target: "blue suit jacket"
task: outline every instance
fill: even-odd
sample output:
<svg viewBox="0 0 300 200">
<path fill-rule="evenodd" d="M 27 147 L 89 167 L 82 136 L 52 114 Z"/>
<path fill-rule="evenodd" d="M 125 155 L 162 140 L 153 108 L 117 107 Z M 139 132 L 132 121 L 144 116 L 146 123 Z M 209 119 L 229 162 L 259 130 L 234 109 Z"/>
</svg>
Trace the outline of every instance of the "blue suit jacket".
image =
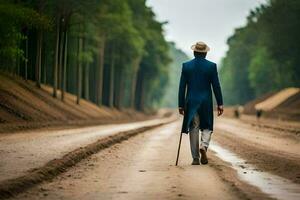
<svg viewBox="0 0 300 200">
<path fill-rule="evenodd" d="M 180 81 L 178 98 L 179 106 L 180 107 L 184 108 L 185 112 L 181 133 L 188 133 L 189 131 L 190 124 L 195 114 L 198 112 L 200 119 L 200 130 L 206 129 L 213 130 L 213 111 L 212 92 L 212 88 L 215 95 L 216 99 L 218 105 L 223 105 L 223 102 L 216 64 L 205 59 L 206 58 L 197 57 L 187 62 L 183 63 Z"/>
</svg>

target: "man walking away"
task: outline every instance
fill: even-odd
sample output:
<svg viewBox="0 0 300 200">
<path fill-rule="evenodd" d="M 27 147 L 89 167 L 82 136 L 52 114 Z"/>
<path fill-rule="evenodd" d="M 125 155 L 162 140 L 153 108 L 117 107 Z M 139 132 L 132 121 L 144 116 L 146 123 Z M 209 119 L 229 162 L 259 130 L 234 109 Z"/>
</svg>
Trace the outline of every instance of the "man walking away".
<svg viewBox="0 0 300 200">
<path fill-rule="evenodd" d="M 212 90 L 213 89 L 217 104 L 218 117 L 223 114 L 223 102 L 221 89 L 218 76 L 217 68 L 216 64 L 205 59 L 207 52 L 211 49 L 203 42 L 198 42 L 191 47 L 194 53 L 195 58 L 187 62 L 183 63 L 180 81 L 178 98 L 179 108 L 179 113 L 184 116 L 181 133 L 189 133 L 191 152 L 193 159 L 192 165 L 200 165 L 199 158 L 200 158 L 199 151 L 201 155 L 201 164 L 207 164 L 208 161 L 206 153 L 208 148 L 213 130 L 213 113 Z M 199 130 L 201 130 L 201 142 L 199 148 Z"/>
</svg>

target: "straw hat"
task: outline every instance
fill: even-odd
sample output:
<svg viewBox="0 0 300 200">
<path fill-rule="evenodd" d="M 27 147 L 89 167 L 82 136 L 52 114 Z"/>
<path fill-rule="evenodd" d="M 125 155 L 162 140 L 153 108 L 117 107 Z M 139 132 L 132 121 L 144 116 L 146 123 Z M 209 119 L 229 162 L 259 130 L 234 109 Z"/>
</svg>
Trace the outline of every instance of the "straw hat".
<svg viewBox="0 0 300 200">
<path fill-rule="evenodd" d="M 211 49 L 203 42 L 200 41 L 195 44 L 191 46 L 191 48 L 193 51 L 200 52 L 204 53 L 209 51 Z"/>
</svg>

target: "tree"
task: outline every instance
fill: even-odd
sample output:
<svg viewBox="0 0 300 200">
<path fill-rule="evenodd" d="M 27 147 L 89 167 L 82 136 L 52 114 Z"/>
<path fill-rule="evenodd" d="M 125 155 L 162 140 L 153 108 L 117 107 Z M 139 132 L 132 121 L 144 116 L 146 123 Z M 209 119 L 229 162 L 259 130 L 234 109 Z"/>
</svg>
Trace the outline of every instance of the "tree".
<svg viewBox="0 0 300 200">
<path fill-rule="evenodd" d="M 164 23 L 157 22 L 151 8 L 147 7 L 145 0 L 126 0 L 122 1 L 114 0 L 92 0 L 88 1 L 82 0 L 56 0 L 50 1 L 40 0 L 8 1 L 0 0 L 0 12 L 1 16 L 0 23 L 0 33 L 4 35 L 0 40 L 0 54 L 1 62 L 0 68 L 33 80 L 40 86 L 42 78 L 44 84 L 48 84 L 53 87 L 53 97 L 58 97 L 58 90 L 61 90 L 60 100 L 64 100 L 65 92 L 70 92 L 77 96 L 77 104 L 83 97 L 101 106 L 105 105 L 118 108 L 137 108 L 141 110 L 150 109 L 160 104 L 168 79 L 168 45 L 164 38 L 163 27 Z"/>
<path fill-rule="evenodd" d="M 300 41 L 299 37 L 300 31 L 300 23 L 298 19 L 300 18 L 300 3 L 296 0 L 287 1 L 281 0 L 272 0 L 266 4 L 262 5 L 251 11 L 247 19 L 247 25 L 236 30 L 233 36 L 230 37 L 228 41 L 229 49 L 225 57 L 222 62 L 221 73 L 221 79 L 224 91 L 224 99 L 227 104 L 242 104 L 265 93 L 279 90 L 286 87 L 300 87 L 300 82 L 297 76 L 300 72 L 298 66 L 300 63 L 299 55 L 300 51 L 297 46 Z"/>
<path fill-rule="evenodd" d="M 27 64 L 28 58 L 26 54 L 28 53 L 28 34 L 27 36 L 28 30 L 39 30 L 39 33 L 44 30 L 50 28 L 50 20 L 44 15 L 36 11 L 32 8 L 25 7 L 21 4 L 13 4 L 12 1 L 8 1 L 0 0 L 0 12 L 1 16 L 0 23 L 0 32 L 1 36 L 0 41 L 0 57 L 2 62 L 0 66 L 13 73 L 17 73 L 12 66 L 17 64 L 17 60 L 21 60 L 25 62 L 26 68 L 25 72 L 27 80 Z M 37 55 L 40 55 L 41 50 L 40 46 L 42 42 L 42 34 L 38 34 L 38 41 Z M 24 50 L 20 46 L 20 42 L 26 39 L 25 52 L 25 58 L 24 55 Z M 36 57 L 37 65 L 37 72 L 39 72 L 40 62 L 40 57 Z M 40 80 L 37 74 L 36 78 L 38 86 Z M 8 66 L 11 65 L 11 67 Z"/>
</svg>

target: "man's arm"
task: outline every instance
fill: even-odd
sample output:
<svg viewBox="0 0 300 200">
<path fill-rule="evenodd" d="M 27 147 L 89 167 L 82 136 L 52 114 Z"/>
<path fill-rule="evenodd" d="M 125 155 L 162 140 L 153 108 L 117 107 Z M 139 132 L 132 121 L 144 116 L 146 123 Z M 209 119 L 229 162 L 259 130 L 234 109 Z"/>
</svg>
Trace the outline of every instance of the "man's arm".
<svg viewBox="0 0 300 200">
<path fill-rule="evenodd" d="M 183 69 L 183 65 L 182 68 L 180 80 L 178 96 L 178 101 L 179 113 L 183 115 L 184 115 L 184 111 L 185 99 L 185 95 L 187 82 L 185 74 Z"/>
<path fill-rule="evenodd" d="M 222 115 L 223 111 L 223 100 L 220 84 L 218 74 L 217 67 L 218 66 L 214 65 L 212 79 L 212 84 L 213 90 L 217 103 L 218 107 L 217 108 L 218 112 L 218 116 Z"/>
</svg>

